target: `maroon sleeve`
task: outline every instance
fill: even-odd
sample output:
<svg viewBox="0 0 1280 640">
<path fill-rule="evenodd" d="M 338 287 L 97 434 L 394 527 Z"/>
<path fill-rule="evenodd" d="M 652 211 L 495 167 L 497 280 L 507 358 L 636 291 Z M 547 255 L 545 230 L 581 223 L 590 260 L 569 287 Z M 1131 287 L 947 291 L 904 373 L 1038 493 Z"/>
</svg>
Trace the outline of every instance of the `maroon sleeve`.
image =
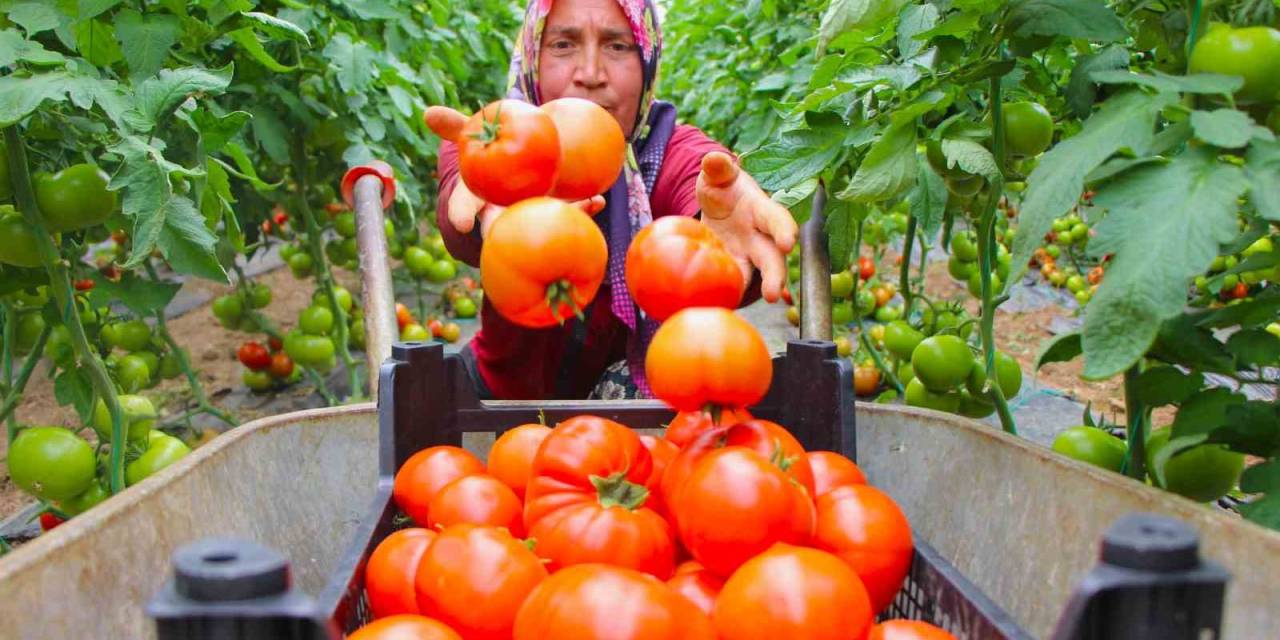
<svg viewBox="0 0 1280 640">
<path fill-rule="evenodd" d="M 478 223 L 470 234 L 459 233 L 450 222 L 448 216 L 448 201 L 459 179 L 458 149 L 455 143 L 445 141 L 440 144 L 438 165 L 439 185 L 439 195 L 437 215 L 437 224 L 447 249 L 453 257 L 474 267 L 478 267 L 482 241 Z"/>
</svg>

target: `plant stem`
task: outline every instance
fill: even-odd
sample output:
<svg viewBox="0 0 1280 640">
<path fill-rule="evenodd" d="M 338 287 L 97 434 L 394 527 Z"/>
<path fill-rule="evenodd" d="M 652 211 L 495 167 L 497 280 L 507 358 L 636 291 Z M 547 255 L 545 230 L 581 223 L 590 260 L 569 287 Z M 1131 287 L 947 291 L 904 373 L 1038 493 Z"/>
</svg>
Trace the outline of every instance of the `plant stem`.
<svg viewBox="0 0 1280 640">
<path fill-rule="evenodd" d="M 12 387 L 12 372 L 13 346 L 16 332 L 17 314 L 8 302 L 0 304 L 0 318 L 3 322 L 3 362 L 4 388 L 7 395 L 17 395 Z M 16 434 L 16 420 L 6 411 L 0 415 L 6 417 L 7 421 L 8 443 L 11 444 Z"/>
<path fill-rule="evenodd" d="M 324 379 L 319 373 L 312 369 L 304 367 L 303 369 L 311 379 L 317 391 L 329 406 L 336 406 L 339 402 L 334 395 L 328 389 Z"/>
<path fill-rule="evenodd" d="M 7 419 L 8 442 L 11 444 L 16 435 L 17 426 L 14 414 L 17 406 L 21 401 L 24 389 L 39 360 L 47 340 L 52 330 L 51 326 L 46 325 L 38 337 L 25 361 L 17 379 L 11 386 L 7 386 L 7 395 L 3 403 L 0 407 L 0 419 Z"/>
<path fill-rule="evenodd" d="M 1126 475 L 1142 482 L 1146 478 L 1145 459 L 1145 444 L 1147 435 L 1145 425 L 1145 408 L 1137 394 L 1136 381 L 1142 369 L 1139 361 L 1124 372 L 1124 388 L 1127 429 L 1127 442 L 1128 446 L 1122 469 Z"/>
<path fill-rule="evenodd" d="M 116 390 L 102 361 L 91 347 L 80 319 L 78 307 L 70 282 L 69 265 L 59 254 L 36 203 L 26 160 L 25 146 L 15 124 L 4 128 L 7 157 L 15 201 L 24 218 L 36 231 L 37 250 L 49 276 L 49 286 L 58 307 L 63 324 L 69 329 L 77 361 L 85 366 L 96 394 L 105 404 L 112 418 L 109 470 L 111 494 L 124 490 L 124 459 L 125 425 Z"/>
<path fill-rule="evenodd" d="M 981 331 L 985 369 L 989 387 L 988 396 L 996 406 L 1002 427 L 1006 432 L 1016 435 L 1016 426 L 1001 389 L 999 389 L 994 363 L 996 348 L 994 336 L 994 315 L 996 307 L 995 294 L 991 282 L 996 255 L 995 226 L 999 197 L 1003 190 L 1003 172 L 1005 164 L 1005 147 L 1003 119 L 1001 112 L 1001 90 L 999 77 L 992 77 L 991 82 L 991 108 L 994 127 L 994 153 L 999 163 L 1001 174 L 995 183 L 990 185 L 984 203 L 978 231 L 980 277 L 982 298 Z"/>
<path fill-rule="evenodd" d="M 904 299 L 903 318 L 910 318 L 913 309 L 914 299 L 910 284 L 910 271 L 912 250 L 915 243 L 917 232 L 917 218 L 912 214 L 908 219 L 908 224 L 906 232 L 899 278 L 899 288 Z"/>
<path fill-rule="evenodd" d="M 155 318 L 157 331 L 178 361 L 200 410 L 216 418 L 230 426 L 237 426 L 238 422 L 228 414 L 215 407 L 210 403 L 201 383 L 191 365 L 187 355 L 172 336 L 168 329 L 163 309 L 157 309 L 152 316 Z M 148 259 L 143 263 L 150 279 L 155 282 L 161 282 L 152 262 Z"/>
</svg>

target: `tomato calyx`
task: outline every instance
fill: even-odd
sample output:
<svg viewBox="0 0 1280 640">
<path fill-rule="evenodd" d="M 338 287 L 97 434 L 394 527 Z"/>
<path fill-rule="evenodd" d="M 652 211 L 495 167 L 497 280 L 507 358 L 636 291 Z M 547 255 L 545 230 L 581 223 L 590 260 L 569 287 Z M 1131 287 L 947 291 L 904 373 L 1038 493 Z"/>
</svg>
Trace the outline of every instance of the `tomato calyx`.
<svg viewBox="0 0 1280 640">
<path fill-rule="evenodd" d="M 500 119 L 501 117 L 502 104 L 500 101 L 496 106 L 494 115 L 492 120 L 482 118 L 482 127 L 480 131 L 473 133 L 467 136 L 483 145 L 487 147 L 498 139 L 501 133 L 502 128 Z M 483 115 L 483 108 L 481 111 Z"/>
<path fill-rule="evenodd" d="M 564 320 L 557 311 L 563 306 L 569 306 L 573 311 L 575 316 L 580 320 L 585 320 L 583 311 L 574 298 L 575 289 L 573 284 L 565 278 L 548 284 L 546 295 L 546 301 L 548 306 L 559 319 L 559 323 L 563 326 Z"/>
<path fill-rule="evenodd" d="M 649 495 L 649 488 L 626 479 L 627 473 L 623 470 L 606 477 L 593 475 L 589 478 L 592 484 L 596 489 L 600 505 L 605 508 L 618 507 L 633 511 L 643 507 Z"/>
</svg>

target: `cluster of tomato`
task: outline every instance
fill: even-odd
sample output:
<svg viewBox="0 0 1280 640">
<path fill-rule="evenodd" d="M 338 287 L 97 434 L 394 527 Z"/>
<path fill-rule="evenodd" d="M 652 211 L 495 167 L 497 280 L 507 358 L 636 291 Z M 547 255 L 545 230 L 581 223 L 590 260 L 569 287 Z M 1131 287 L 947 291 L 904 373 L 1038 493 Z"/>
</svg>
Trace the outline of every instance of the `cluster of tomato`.
<svg viewBox="0 0 1280 640">
<path fill-rule="evenodd" d="M 1076 265 L 1084 261 L 1083 251 L 1091 234 L 1090 226 L 1075 212 L 1053 220 L 1052 230 L 1045 235 L 1045 245 L 1037 249 L 1033 256 L 1032 266 L 1038 266 L 1042 275 L 1054 287 L 1065 287 L 1081 306 L 1087 304 L 1095 293 L 1104 276 L 1106 260 L 1089 268 L 1086 274 L 1081 274 Z M 1065 251 L 1067 256 L 1065 266 L 1059 266 L 1058 261 L 1063 258 Z"/>
<path fill-rule="evenodd" d="M 214 316 L 224 328 L 251 333 L 261 331 L 261 327 L 252 314 L 246 311 L 263 309 L 271 303 L 273 296 L 271 289 L 263 284 L 254 282 L 246 285 L 243 289 L 215 298 L 211 306 Z"/>
<path fill-rule="evenodd" d="M 101 226 L 118 206 L 116 192 L 108 190 L 109 176 L 94 164 L 84 163 L 69 166 L 53 174 L 38 172 L 32 176 L 36 202 L 48 232 L 54 235 L 56 245 L 58 234 L 92 228 Z M 41 267 L 42 263 L 37 248 L 36 231 L 12 205 L 1 205 L 0 210 L 0 263 L 29 268 Z M 8 201 L 14 195 L 7 165 L 0 172 L 0 201 Z M 4 145 L 0 142 L 0 153 L 4 153 Z"/>
<path fill-rule="evenodd" d="M 104 470 L 109 469 L 106 449 L 97 455 L 93 446 L 73 430 L 59 426 L 37 426 L 21 429 L 9 448 L 7 464 L 11 478 L 19 488 L 46 503 L 47 508 L 40 521 L 46 530 L 58 524 L 65 518 L 80 514 L 102 502 L 110 495 L 105 487 L 109 484 Z M 125 486 L 130 486 L 168 466 L 191 451 L 185 442 L 153 428 L 158 414 L 150 400 L 140 395 L 123 394 L 118 397 L 126 433 L 125 466 Z M 94 409 L 90 425 L 96 433 L 99 442 L 109 441 L 112 426 L 110 414 L 105 403 L 99 400 Z"/>
<path fill-rule="evenodd" d="M 831 274 L 830 281 L 832 300 L 832 324 L 839 331 L 847 327 L 858 317 L 873 318 L 878 322 L 884 323 L 900 318 L 903 311 L 901 304 L 891 304 L 897 293 L 897 287 L 891 282 L 878 280 L 875 260 L 869 256 L 860 256 L 856 264 L 844 270 Z M 798 250 L 788 256 L 788 278 L 790 286 L 797 286 L 801 276 Z M 795 326 L 799 326 L 800 316 L 798 307 L 793 304 L 787 310 L 788 321 Z M 848 352 L 842 348 L 841 355 L 848 356 Z M 791 297 L 791 293 L 787 291 L 784 299 Z"/>
<path fill-rule="evenodd" d="M 494 443 L 486 464 L 459 447 L 432 447 L 411 455 L 394 478 L 393 498 L 416 526 L 394 533 L 375 547 L 365 570 L 365 584 L 375 621 L 351 635 L 353 639 L 372 640 L 412 631 L 431 638 L 507 637 L 519 640 L 565 637 L 744 639 L 762 637 L 833 638 L 889 637 L 896 626 L 915 631 L 915 638 L 951 638 L 945 631 L 920 623 L 890 622 L 873 631 L 875 616 L 886 609 L 903 585 L 913 552 L 910 524 L 893 500 L 867 483 L 855 463 L 833 452 L 809 452 L 780 424 L 754 419 L 746 409 L 765 396 L 772 374 L 771 356 L 757 330 L 731 311 L 720 307 L 692 307 L 674 312 L 658 329 L 646 358 L 646 374 L 655 395 L 678 412 L 662 437 L 641 436 L 622 424 L 597 416 L 575 416 L 553 427 L 529 423 L 504 432 Z"/>
<path fill-rule="evenodd" d="M 1243 271 L 1240 263 L 1256 256 L 1268 256 L 1274 251 L 1273 239 L 1269 236 L 1261 236 L 1237 255 L 1216 256 L 1207 275 L 1198 276 L 1194 281 L 1195 292 L 1190 303 L 1194 306 L 1206 306 L 1211 304 L 1234 305 L 1250 300 L 1257 287 L 1265 282 L 1273 282 L 1280 281 L 1280 266 Z"/>
<path fill-rule="evenodd" d="M 948 273 L 957 280 L 964 283 L 970 294 L 977 298 L 981 298 L 981 275 L 977 237 L 973 231 L 966 230 L 952 234 L 950 245 L 950 257 L 948 263 Z M 1011 263 L 1011 254 L 1006 245 L 1012 242 L 1013 231 L 997 230 L 996 259 L 991 276 L 990 286 L 994 292 L 999 292 L 1008 280 Z"/>
<path fill-rule="evenodd" d="M 301 369 L 295 366 L 293 359 L 283 350 L 283 341 L 277 338 L 271 337 L 266 346 L 256 341 L 246 341 L 237 349 L 237 358 L 246 369 L 242 374 L 242 382 L 252 391 L 267 391 L 276 387 L 295 383 L 301 379 Z"/>
<path fill-rule="evenodd" d="M 434 338 L 449 343 L 455 343 L 460 339 L 462 331 L 460 326 L 455 322 L 450 321 L 446 322 L 438 318 L 430 318 L 425 326 L 420 322 L 405 305 L 397 302 L 395 307 L 398 327 L 400 332 L 400 340 L 404 342 L 425 342 Z"/>
</svg>

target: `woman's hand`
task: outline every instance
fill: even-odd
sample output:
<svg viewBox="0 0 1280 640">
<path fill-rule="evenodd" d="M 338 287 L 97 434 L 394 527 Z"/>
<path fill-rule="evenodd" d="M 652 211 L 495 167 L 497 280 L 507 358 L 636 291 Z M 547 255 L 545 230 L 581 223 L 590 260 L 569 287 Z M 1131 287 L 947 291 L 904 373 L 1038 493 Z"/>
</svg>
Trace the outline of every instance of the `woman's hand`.
<svg viewBox="0 0 1280 640">
<path fill-rule="evenodd" d="M 749 282 L 753 265 L 760 270 L 762 278 L 761 292 L 767 302 L 778 301 L 784 288 L 787 275 L 785 255 L 790 252 L 796 241 L 798 228 L 789 210 L 770 199 L 750 175 L 740 169 L 729 155 L 719 152 L 711 152 L 702 159 L 702 170 L 697 182 L 697 196 L 702 212 L 702 221 L 708 225 L 735 258 Z"/>
<path fill-rule="evenodd" d="M 482 238 L 487 236 L 488 230 L 504 208 L 484 201 L 471 192 L 460 176 L 448 200 L 448 218 L 453 227 L 460 233 L 466 234 L 472 231 L 479 219 Z M 468 121 L 468 117 L 451 108 L 440 106 L 432 106 L 427 109 L 424 115 L 425 122 L 432 131 L 445 140 L 461 144 L 462 131 Z M 573 203 L 589 215 L 593 215 L 604 208 L 606 199 L 602 196 L 595 197 Z"/>
</svg>

